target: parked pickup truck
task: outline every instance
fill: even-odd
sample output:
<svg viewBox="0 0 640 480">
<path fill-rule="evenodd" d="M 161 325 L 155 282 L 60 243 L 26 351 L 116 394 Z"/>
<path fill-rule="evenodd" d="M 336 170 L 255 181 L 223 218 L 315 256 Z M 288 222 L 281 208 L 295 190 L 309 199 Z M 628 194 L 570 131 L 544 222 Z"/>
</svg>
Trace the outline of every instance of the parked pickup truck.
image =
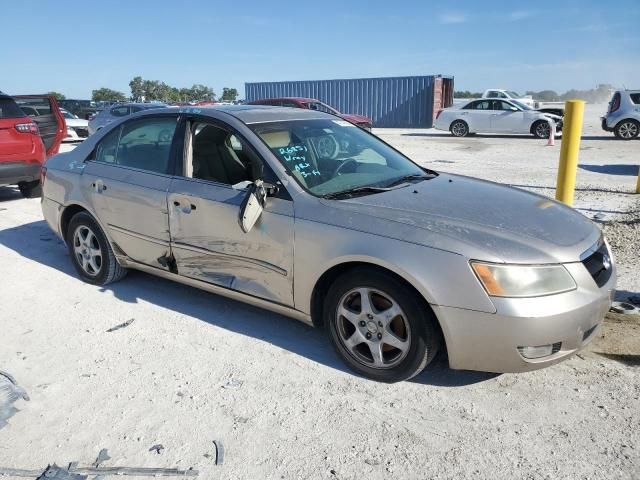
<svg viewBox="0 0 640 480">
<path fill-rule="evenodd" d="M 560 116 L 564 116 L 564 102 L 542 102 L 534 100 L 531 95 L 521 95 L 516 92 L 503 89 L 488 89 L 483 93 L 482 98 L 491 98 L 515 100 L 532 108 L 541 112 Z"/>
</svg>

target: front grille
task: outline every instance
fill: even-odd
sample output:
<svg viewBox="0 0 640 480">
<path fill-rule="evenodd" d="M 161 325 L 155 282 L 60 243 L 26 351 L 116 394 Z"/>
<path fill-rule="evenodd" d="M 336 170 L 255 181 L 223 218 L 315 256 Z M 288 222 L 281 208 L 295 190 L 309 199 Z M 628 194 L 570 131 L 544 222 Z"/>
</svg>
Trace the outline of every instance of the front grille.
<svg viewBox="0 0 640 480">
<path fill-rule="evenodd" d="M 598 286 L 601 287 L 607 283 L 612 274 L 613 267 L 610 255 L 607 248 L 606 243 L 602 242 L 602 243 L 597 250 L 581 261 Z"/>
</svg>

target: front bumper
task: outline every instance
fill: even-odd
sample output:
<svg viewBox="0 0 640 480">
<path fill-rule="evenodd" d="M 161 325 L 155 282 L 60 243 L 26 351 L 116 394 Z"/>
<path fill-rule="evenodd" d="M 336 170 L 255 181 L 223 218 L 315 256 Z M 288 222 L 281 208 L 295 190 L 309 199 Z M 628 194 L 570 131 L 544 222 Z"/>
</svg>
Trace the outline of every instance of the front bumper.
<svg viewBox="0 0 640 480">
<path fill-rule="evenodd" d="M 578 285 L 577 289 L 566 293 L 535 298 L 491 298 L 498 312 L 494 314 L 449 307 L 433 306 L 434 312 L 439 319 L 445 335 L 450 367 L 454 369 L 476 370 L 500 373 L 529 371 L 542 368 L 562 361 L 586 346 L 593 338 L 610 307 L 616 280 L 615 268 L 606 283 L 600 289 L 582 263 L 565 264 Z M 550 355 L 537 359 L 525 359 L 517 347 L 551 345 L 559 342 L 561 346 Z"/>
<path fill-rule="evenodd" d="M 37 180 L 40 178 L 41 165 L 39 163 L 31 162 L 0 162 L 0 185 L 15 185 L 21 182 L 29 182 Z"/>
</svg>

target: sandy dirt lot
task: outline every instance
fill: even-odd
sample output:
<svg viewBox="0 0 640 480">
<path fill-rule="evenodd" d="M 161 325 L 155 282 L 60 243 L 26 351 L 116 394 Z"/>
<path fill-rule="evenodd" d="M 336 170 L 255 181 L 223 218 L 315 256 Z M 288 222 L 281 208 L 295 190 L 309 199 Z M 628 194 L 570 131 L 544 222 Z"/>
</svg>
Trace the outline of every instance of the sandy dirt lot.
<svg viewBox="0 0 640 480">
<path fill-rule="evenodd" d="M 92 464 L 101 448 L 107 448 L 111 458 L 104 465 L 195 468 L 203 479 L 407 479 L 510 478 L 543 479 L 640 479 L 640 379 L 638 325 L 623 317 L 608 322 L 592 348 L 555 367 L 531 373 L 499 375 L 449 370 L 442 356 L 427 370 L 411 381 L 393 385 L 373 383 L 347 372 L 330 347 L 324 333 L 277 315 L 138 272 L 104 289 L 85 284 L 76 277 L 65 248 L 43 222 L 38 200 L 23 200 L 13 188 L 0 188 L 0 369 L 11 373 L 31 398 L 14 403 L 19 410 L 0 431 L 0 467 L 39 469 L 52 462 Z M 632 193 L 640 157 L 640 141 L 620 142 L 598 128 L 597 116 L 603 108 L 589 107 L 582 149 L 576 205 L 586 215 L 602 214 L 619 262 L 621 296 L 639 295 L 638 238 L 639 199 Z M 534 138 L 482 136 L 457 140 L 434 130 L 378 130 L 378 134 L 421 163 L 435 169 L 482 177 L 553 195 L 559 149 Z M 213 465 L 213 440 L 225 445 L 224 465 Z M 133 319 L 128 326 L 109 332 L 110 328 Z M 160 454 L 148 450 L 158 443 L 164 447 Z"/>
</svg>

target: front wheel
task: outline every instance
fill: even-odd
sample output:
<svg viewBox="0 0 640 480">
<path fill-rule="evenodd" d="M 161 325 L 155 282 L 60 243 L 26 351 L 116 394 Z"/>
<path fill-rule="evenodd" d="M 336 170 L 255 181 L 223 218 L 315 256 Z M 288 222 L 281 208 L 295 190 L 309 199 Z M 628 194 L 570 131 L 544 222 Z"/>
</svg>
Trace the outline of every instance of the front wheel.
<svg viewBox="0 0 640 480">
<path fill-rule="evenodd" d="M 536 138 L 543 139 L 548 139 L 551 133 L 551 128 L 548 121 L 541 120 L 534 123 L 531 130 L 533 134 Z"/>
<path fill-rule="evenodd" d="M 330 339 L 337 353 L 351 369 L 373 380 L 390 383 L 406 380 L 418 374 L 434 357 L 442 340 L 433 315 L 415 293 L 389 274 L 369 269 L 359 269 L 347 273 L 337 279 L 330 288 L 324 302 L 324 313 Z"/>
<path fill-rule="evenodd" d="M 640 130 L 640 125 L 637 121 L 629 119 L 630 120 L 624 120 L 617 124 L 614 130 L 615 136 L 620 139 L 626 140 L 630 140 L 635 138 L 639 136 Z"/>
<path fill-rule="evenodd" d="M 451 134 L 456 137 L 466 137 L 469 133 L 469 129 L 467 123 L 461 120 L 456 120 L 451 124 L 450 129 Z"/>
</svg>

